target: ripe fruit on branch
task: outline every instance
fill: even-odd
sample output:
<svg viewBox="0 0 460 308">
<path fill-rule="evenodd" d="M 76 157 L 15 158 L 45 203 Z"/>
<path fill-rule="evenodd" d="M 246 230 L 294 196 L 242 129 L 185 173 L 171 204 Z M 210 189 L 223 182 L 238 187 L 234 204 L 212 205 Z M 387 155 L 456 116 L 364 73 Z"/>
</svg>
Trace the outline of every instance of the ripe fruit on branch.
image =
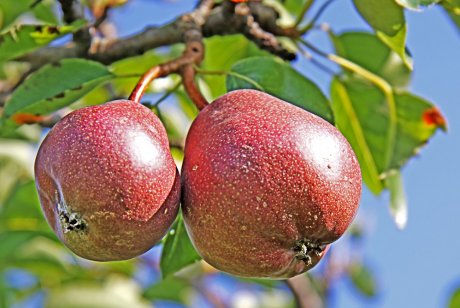
<svg viewBox="0 0 460 308">
<path fill-rule="evenodd" d="M 76 110 L 65 117 L 51 130 L 41 145 L 36 158 L 35 167 L 36 184 L 42 207 L 47 220 L 58 237 L 76 254 L 85 258 L 98 261 L 121 260 L 135 257 L 147 251 L 163 237 L 173 222 L 177 214 L 180 200 L 180 177 L 170 152 L 166 132 L 162 124 L 153 112 L 140 104 L 127 100 L 120 100 Z"/>
<path fill-rule="evenodd" d="M 183 195 L 182 200 L 184 219 L 189 234 L 197 250 L 206 261 L 218 269 L 239 276 L 275 278 L 287 278 L 303 273 L 315 265 L 325 253 L 325 248 L 343 234 L 355 216 L 358 207 L 361 191 L 361 173 L 357 159 L 348 142 L 336 128 L 324 120 L 304 110 L 262 92 L 251 90 L 238 90 L 226 94 L 202 110 L 192 125 L 187 136 L 182 174 Z"/>
</svg>

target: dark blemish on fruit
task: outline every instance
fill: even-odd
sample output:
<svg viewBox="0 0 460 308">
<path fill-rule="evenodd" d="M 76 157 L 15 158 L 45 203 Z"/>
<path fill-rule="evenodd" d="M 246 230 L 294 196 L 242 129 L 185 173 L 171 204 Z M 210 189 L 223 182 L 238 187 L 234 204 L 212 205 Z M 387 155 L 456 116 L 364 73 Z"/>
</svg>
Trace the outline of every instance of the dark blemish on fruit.
<svg viewBox="0 0 460 308">
<path fill-rule="evenodd" d="M 298 259 L 304 261 L 306 265 L 311 265 L 312 263 L 312 255 L 319 257 L 324 250 L 325 246 L 310 242 L 307 240 L 298 240 L 293 248 L 293 250 L 297 252 L 295 256 Z"/>
<path fill-rule="evenodd" d="M 67 233 L 73 231 L 87 231 L 87 225 L 85 221 L 80 214 L 71 211 L 67 204 L 60 197 L 58 192 L 56 190 L 57 205 L 57 209 L 59 216 L 62 228 L 64 233 Z"/>
</svg>

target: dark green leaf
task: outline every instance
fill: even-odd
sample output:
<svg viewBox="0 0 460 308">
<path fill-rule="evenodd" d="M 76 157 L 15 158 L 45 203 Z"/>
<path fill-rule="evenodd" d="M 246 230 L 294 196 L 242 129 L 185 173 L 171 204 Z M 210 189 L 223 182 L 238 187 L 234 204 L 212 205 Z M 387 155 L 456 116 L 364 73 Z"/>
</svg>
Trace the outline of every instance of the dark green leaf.
<svg viewBox="0 0 460 308">
<path fill-rule="evenodd" d="M 403 88 L 407 86 L 409 82 L 411 72 L 396 53 L 383 43 L 374 34 L 363 32 L 345 32 L 337 36 L 331 35 L 338 55 L 347 59 L 357 64 L 375 74 L 383 78 L 392 85 L 398 88 Z"/>
<path fill-rule="evenodd" d="M 408 213 L 408 209 L 406 197 L 403 185 L 403 182 L 401 174 L 399 171 L 391 170 L 385 180 L 385 184 L 388 189 L 390 193 L 390 212 L 393 217 L 394 221 L 396 225 L 399 229 L 404 229 L 407 223 Z"/>
<path fill-rule="evenodd" d="M 112 73 L 103 65 L 96 62 L 80 59 L 66 59 L 54 64 L 50 64 L 45 66 L 33 74 L 14 91 L 11 97 L 7 102 L 4 111 L 4 116 L 9 117 L 19 113 L 38 114 L 46 114 L 54 111 L 73 103 L 94 88 L 113 77 Z"/>
<path fill-rule="evenodd" d="M 448 308 L 456 308 L 460 307 L 460 288 L 458 288 L 452 295 L 451 299 L 450 297 Z"/>
<path fill-rule="evenodd" d="M 22 25 L 11 29 L 7 32 L 0 35 L 0 63 L 4 62 L 34 50 L 42 46 L 46 45 L 52 41 L 69 33 L 76 31 L 84 25 L 84 21 L 75 21 L 72 25 L 60 26 L 34 25 Z"/>
<path fill-rule="evenodd" d="M 256 56 L 268 55 L 268 53 L 259 49 L 255 44 L 251 42 L 241 35 L 234 35 L 230 36 L 216 36 L 205 40 L 206 53 L 206 57 L 202 65 L 205 70 L 219 70 L 226 71 L 230 69 L 233 64 L 239 60 L 249 57 Z M 214 98 L 222 95 L 226 93 L 225 79 L 223 76 L 211 75 L 205 75 L 204 79 L 208 85 L 211 93 Z"/>
<path fill-rule="evenodd" d="M 145 290 L 143 295 L 146 299 L 153 300 L 168 300 L 177 302 L 184 303 L 188 293 L 191 291 L 189 283 L 182 279 L 174 277 L 168 277 L 149 287 Z"/>
<path fill-rule="evenodd" d="M 268 93 L 289 102 L 313 113 L 325 119 L 330 122 L 333 122 L 333 118 L 331 108 L 327 99 L 318 87 L 311 81 L 292 68 L 290 65 L 277 59 L 269 57 L 254 57 L 242 60 L 233 65 L 231 72 L 227 78 L 227 87 L 228 91 L 239 89 L 257 89 Z"/>
<path fill-rule="evenodd" d="M 377 35 L 382 41 L 399 55 L 408 68 L 412 69 L 412 59 L 407 55 L 405 46 L 406 40 L 407 28 L 404 16 L 403 8 L 398 5 L 394 0 L 353 0 L 356 8 L 361 15 L 376 32 Z"/>
<path fill-rule="evenodd" d="M 367 297 L 372 297 L 376 296 L 377 292 L 377 286 L 373 275 L 369 268 L 362 264 L 358 263 L 353 263 L 348 269 L 348 274 L 351 281 L 355 288 L 362 294 Z"/>
<path fill-rule="evenodd" d="M 386 166 L 385 154 L 388 146 L 387 133 L 390 123 L 388 105 L 383 93 L 371 84 L 355 79 L 344 81 L 335 78 L 331 86 L 331 99 L 337 126 L 347 138 L 356 153 L 361 166 L 364 181 L 371 191 L 376 194 L 380 193 L 384 186 L 381 180 L 389 170 L 401 168 L 409 158 L 416 154 L 421 146 L 425 144 L 438 128 L 442 128 L 446 121 L 433 105 L 422 99 L 407 93 L 395 94 L 397 118 L 397 130 L 390 163 Z"/>
<path fill-rule="evenodd" d="M 194 248 L 189 238 L 181 215 L 179 215 L 164 242 L 163 249 L 160 262 L 160 266 L 163 278 L 166 278 L 183 268 L 196 262 L 201 259 Z"/>
</svg>

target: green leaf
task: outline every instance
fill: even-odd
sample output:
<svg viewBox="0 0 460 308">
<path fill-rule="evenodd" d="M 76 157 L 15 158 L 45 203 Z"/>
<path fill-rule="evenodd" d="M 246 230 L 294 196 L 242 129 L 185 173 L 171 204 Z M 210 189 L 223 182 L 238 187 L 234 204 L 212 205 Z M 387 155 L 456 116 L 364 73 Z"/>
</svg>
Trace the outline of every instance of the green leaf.
<svg viewBox="0 0 460 308">
<path fill-rule="evenodd" d="M 419 10 L 421 6 L 427 6 L 435 4 L 440 2 L 443 0 L 396 0 L 397 3 L 402 6 L 409 9 L 415 10 Z"/>
<path fill-rule="evenodd" d="M 181 214 L 179 215 L 164 242 L 160 263 L 160 268 L 164 279 L 183 268 L 200 260 L 201 258 L 197 253 L 190 240 L 186 231 Z"/>
<path fill-rule="evenodd" d="M 438 128 L 445 128 L 445 120 L 436 108 L 430 103 L 418 97 L 408 93 L 399 93 L 395 94 L 397 121 L 395 144 L 389 145 L 386 136 L 390 125 L 388 105 L 384 94 L 374 86 L 362 80 L 355 79 L 341 80 L 335 78 L 331 85 L 331 99 L 337 126 L 349 141 L 357 156 L 361 166 L 364 182 L 373 193 L 378 194 L 385 188 L 381 180 L 389 170 L 398 170 L 406 163 L 408 159 L 417 153 L 422 146 L 426 144 Z M 386 163 L 386 154 L 389 146 L 393 147 L 389 164 Z"/>
<path fill-rule="evenodd" d="M 367 297 L 375 297 L 377 293 L 377 287 L 375 279 L 373 274 L 369 268 L 363 264 L 359 263 L 353 263 L 348 269 L 348 274 L 351 281 L 354 287 L 362 294 Z"/>
<path fill-rule="evenodd" d="M 5 280 L 6 280 L 6 278 L 3 272 L 0 272 L 0 307 L 2 308 L 11 307 L 12 305 L 10 295 L 10 291 Z"/>
<path fill-rule="evenodd" d="M 448 308 L 456 308 L 460 307 L 460 288 L 458 288 L 452 295 L 451 299 L 450 297 Z"/>
<path fill-rule="evenodd" d="M 145 290 L 143 295 L 145 299 L 154 300 L 168 300 L 177 302 L 185 304 L 187 296 L 191 291 L 190 284 L 186 281 L 182 279 L 170 276 L 149 287 Z"/>
<path fill-rule="evenodd" d="M 388 125 L 386 117 L 380 113 L 374 114 L 372 112 L 379 109 L 384 96 L 377 90 L 364 88 L 363 90 L 348 87 L 336 78 L 331 85 L 331 97 L 336 125 L 348 140 L 353 148 L 361 167 L 363 179 L 367 186 L 374 194 L 378 194 L 384 189 L 380 179 L 380 171 L 383 167 L 385 140 L 385 134 Z M 377 131 L 370 129 L 377 126 Z M 382 162 L 380 166 L 377 163 Z"/>
<path fill-rule="evenodd" d="M 24 183 L 21 183 L 16 186 L 2 208 L 0 208 L 0 222 L 2 226 L 10 230 L 34 230 L 51 231 L 43 216 L 37 195 L 34 181 L 31 180 Z"/>
<path fill-rule="evenodd" d="M 16 254 L 25 244 L 29 242 L 34 238 L 41 236 L 50 237 L 49 233 L 40 232 L 34 231 L 7 231 L 0 233 L 0 267 L 5 265 L 6 261 L 11 260 L 15 260 Z"/>
<path fill-rule="evenodd" d="M 56 2 L 52 0 L 43 0 L 33 8 L 33 12 L 36 18 L 48 24 L 52 24 L 55 25 L 59 23 L 59 21 L 55 14 L 55 10 Z"/>
<path fill-rule="evenodd" d="M 402 177 L 400 171 L 391 171 L 385 179 L 385 183 L 390 193 L 390 212 L 393 218 L 396 225 L 399 229 L 404 229 L 407 223 L 408 213 L 408 209 L 406 196 L 404 190 Z"/>
<path fill-rule="evenodd" d="M 32 126 L 34 125 L 26 125 L 20 126 L 20 124 L 16 122 L 11 119 L 5 119 L 0 117 L 0 138 L 7 140 L 14 140 L 12 139 L 28 141 L 34 143 L 38 142 L 41 136 L 41 129 L 38 125 Z"/>
<path fill-rule="evenodd" d="M 19 1 L 0 1 L 0 30 L 4 29 L 14 22 L 20 15 L 26 12 L 30 9 L 30 6 L 33 1 L 31 0 L 26 1 L 23 0 Z"/>
<path fill-rule="evenodd" d="M 407 55 L 405 46 L 407 31 L 403 8 L 398 5 L 394 0 L 353 0 L 355 7 L 363 18 L 375 31 L 378 38 L 398 54 L 409 69 L 412 69 L 412 59 Z"/>
<path fill-rule="evenodd" d="M 112 73 L 103 65 L 96 62 L 79 59 L 65 59 L 55 64 L 50 64 L 45 66 L 33 74 L 18 87 L 7 102 L 4 111 L 4 116 L 9 117 L 19 113 L 26 113 L 38 115 L 50 113 L 73 103 L 94 88 L 100 85 L 113 77 Z"/>
<path fill-rule="evenodd" d="M 444 1 L 443 0 L 442 5 L 445 11 L 449 16 L 454 24 L 457 26 L 457 30 L 460 31 L 460 0 L 452 0 L 450 1 Z"/>
<path fill-rule="evenodd" d="M 216 36 L 205 40 L 206 56 L 202 65 L 203 69 L 208 70 L 219 70 L 228 71 L 235 62 L 242 59 L 250 57 L 268 55 L 268 52 L 263 51 L 250 41 L 241 35 L 232 35 L 230 36 Z M 226 93 L 225 77 L 214 75 L 205 75 L 204 79 L 208 85 L 212 95 L 215 98 L 220 96 Z"/>
<path fill-rule="evenodd" d="M 50 308 L 58 308 L 62 307 L 75 308 L 87 307 L 108 308 L 123 308 L 127 307 L 134 308 L 147 308 L 152 306 L 148 302 L 141 297 L 141 289 L 133 280 L 124 278 L 114 274 L 101 284 L 95 282 L 96 280 L 89 282 L 80 281 L 67 284 L 61 287 L 56 287 L 49 290 L 44 306 Z"/>
<path fill-rule="evenodd" d="M 396 143 L 393 158 L 391 163 L 388 169 L 399 169 L 405 164 L 410 157 L 417 154 L 420 150 L 429 140 L 438 129 L 446 130 L 446 121 L 437 108 L 431 103 L 424 99 L 412 94 L 406 92 L 402 92 L 395 95 L 396 101 L 398 123 Z"/>
<path fill-rule="evenodd" d="M 136 84 L 140 78 L 147 70 L 156 65 L 164 62 L 171 59 L 164 56 L 158 54 L 153 51 L 149 51 L 139 56 L 127 58 L 118 61 L 111 64 L 111 70 L 115 76 L 126 76 L 130 75 L 133 77 L 125 78 L 117 78 L 112 81 L 113 86 L 116 94 L 121 96 L 125 95 L 129 95 L 133 88 Z"/>
<path fill-rule="evenodd" d="M 311 112 L 325 119 L 330 122 L 334 122 L 331 108 L 327 99 L 318 87 L 311 81 L 292 68 L 290 65 L 277 59 L 269 57 L 254 57 L 242 60 L 233 65 L 230 73 L 227 77 L 227 87 L 228 91 L 239 89 L 258 89 L 282 99 Z"/>
<path fill-rule="evenodd" d="M 153 108 L 155 112 L 163 124 L 166 130 L 168 137 L 169 140 L 172 140 L 179 143 L 185 140 L 185 131 L 180 129 L 182 125 L 182 121 L 178 121 L 178 119 L 173 117 L 169 112 L 164 113 L 161 107 L 162 106 L 158 106 Z"/>
<path fill-rule="evenodd" d="M 54 18 L 51 17 L 52 11 L 52 6 L 54 5 L 54 1 L 50 0 L 42 0 L 32 8 L 30 7 L 36 0 L 21 0 L 17 1 L 7 0 L 2 0 L 0 3 L 0 31 L 1 31 L 11 25 L 18 17 L 27 12 L 32 11 L 37 18 L 43 21 L 53 24 L 57 24 L 57 19 L 54 15 Z"/>
<path fill-rule="evenodd" d="M 400 88 L 405 88 L 409 83 L 411 71 L 407 67 L 402 61 L 400 57 L 373 34 L 365 32 L 345 32 L 337 36 L 331 35 L 336 51 L 338 55 L 351 61 L 373 73 L 383 78 L 393 86 Z"/>
<path fill-rule="evenodd" d="M 42 283 L 59 281 L 59 280 L 70 276 L 70 272 L 73 267 L 74 271 L 78 267 L 68 263 L 69 255 L 61 243 L 42 237 L 35 237 L 29 241 L 19 249 L 15 252 L 15 257 L 8 260 L 7 265 L 9 267 L 20 268 L 29 272 L 37 276 Z"/>
<path fill-rule="evenodd" d="M 283 1 L 283 4 L 286 9 L 287 10 L 293 15 L 296 17 L 300 10 L 305 4 L 307 0 L 285 0 L 287 1 Z"/>
<path fill-rule="evenodd" d="M 179 105 L 184 112 L 188 119 L 192 120 L 197 116 L 199 112 L 195 105 L 193 103 L 185 92 L 181 90 L 179 90 L 175 92 L 175 97 L 176 97 L 179 104 Z"/>
<path fill-rule="evenodd" d="M 4 204 L 8 198 L 11 198 L 12 191 L 17 187 L 18 183 L 26 182 L 30 180 L 31 176 L 27 168 L 24 163 L 15 158 L 10 155 L 6 155 L 2 153 L 0 156 L 0 212 L 4 209 L 5 205 Z M 8 147 L 15 155 L 19 155 L 24 154 L 25 150 L 17 144 L 19 143 L 2 141 L 0 144 L 1 147 Z M 1 230 L 1 223 L 0 228 Z"/>
<path fill-rule="evenodd" d="M 34 25 L 22 25 L 11 29 L 5 33 L 0 34 L 0 63 L 17 57 L 32 51 L 49 43 L 54 40 L 67 34 L 76 31 L 84 25 L 84 21 L 79 20 L 70 25 L 62 26 Z"/>
</svg>

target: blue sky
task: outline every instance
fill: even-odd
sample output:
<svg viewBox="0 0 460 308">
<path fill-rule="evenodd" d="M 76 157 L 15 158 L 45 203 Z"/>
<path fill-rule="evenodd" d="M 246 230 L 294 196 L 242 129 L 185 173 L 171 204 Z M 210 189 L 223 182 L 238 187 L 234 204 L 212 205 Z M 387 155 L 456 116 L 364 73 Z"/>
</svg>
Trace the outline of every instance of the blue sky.
<svg viewBox="0 0 460 308">
<path fill-rule="evenodd" d="M 430 8 L 421 13 L 409 12 L 406 16 L 409 24 L 408 45 L 414 57 L 415 67 L 411 87 L 412 91 L 436 103 L 448 119 L 449 129 L 448 134 L 438 133 L 426 148 L 404 168 L 403 172 L 409 204 L 409 223 L 404 231 L 397 230 L 388 212 L 388 196 L 373 197 L 368 191 L 364 191 L 358 218 L 370 226 L 364 242 L 364 260 L 375 270 L 381 291 L 380 296 L 373 300 L 365 300 L 352 290 L 345 279 L 336 285 L 331 307 L 443 307 L 457 284 L 460 288 L 460 241 L 457 237 L 460 233 L 460 186 L 458 178 L 460 167 L 458 160 L 460 156 L 460 111 L 459 96 L 460 86 L 459 33 L 439 8 Z M 121 35 L 127 35 L 141 30 L 148 25 L 160 24 L 193 7 L 195 1 L 187 0 L 172 2 L 136 0 L 125 8 L 113 11 L 113 20 L 117 22 Z M 370 29 L 359 17 L 351 5 L 351 0 L 342 0 L 335 2 L 321 20 L 330 22 L 334 30 Z M 321 85 L 327 94 L 329 76 L 316 69 L 304 60 L 295 62 L 296 67 Z M 322 36 L 310 35 L 311 39 L 320 46 L 327 47 Z"/>
</svg>

